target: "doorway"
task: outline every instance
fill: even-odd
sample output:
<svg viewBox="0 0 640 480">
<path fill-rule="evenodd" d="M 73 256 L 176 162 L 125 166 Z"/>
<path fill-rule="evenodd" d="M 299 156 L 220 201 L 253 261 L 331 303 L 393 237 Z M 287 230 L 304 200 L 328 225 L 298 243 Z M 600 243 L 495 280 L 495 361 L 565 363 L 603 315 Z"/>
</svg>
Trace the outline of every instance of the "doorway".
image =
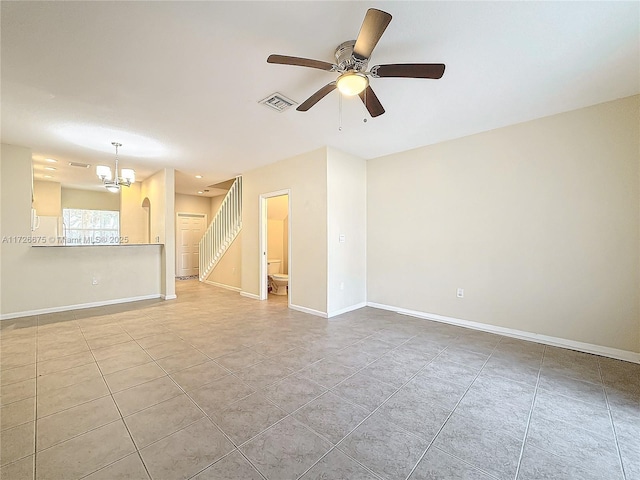
<svg viewBox="0 0 640 480">
<path fill-rule="evenodd" d="M 290 307 L 292 290 L 291 261 L 291 202 L 290 189 L 268 193 L 260 196 L 260 251 L 261 255 L 260 268 L 260 299 L 286 302 Z"/>
<path fill-rule="evenodd" d="M 145 212 L 146 217 L 145 228 L 145 232 L 144 243 L 152 243 L 151 236 L 151 209 L 150 200 L 146 196 L 142 203 L 142 207 Z"/>
<path fill-rule="evenodd" d="M 184 277 L 197 276 L 199 273 L 199 244 L 200 240 L 204 234 L 207 224 L 207 215 L 196 213 L 177 213 L 176 230 L 176 277 Z"/>
</svg>

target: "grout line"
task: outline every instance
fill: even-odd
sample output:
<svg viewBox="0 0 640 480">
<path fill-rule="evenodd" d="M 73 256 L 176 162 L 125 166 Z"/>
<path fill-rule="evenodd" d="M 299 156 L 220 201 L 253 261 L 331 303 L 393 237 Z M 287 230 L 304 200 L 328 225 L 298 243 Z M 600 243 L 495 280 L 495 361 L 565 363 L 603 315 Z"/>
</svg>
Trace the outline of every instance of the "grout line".
<svg viewBox="0 0 640 480">
<path fill-rule="evenodd" d="M 263 480 L 268 480 L 249 460 L 237 447 L 221 457 L 211 464 L 200 470 L 193 475 L 187 478 L 190 480 L 194 478 L 200 474 L 214 465 L 222 461 L 222 460 L 236 452 L 246 459 L 247 461 L 257 474 L 258 473 Z"/>
<path fill-rule="evenodd" d="M 423 453 L 405 479 L 409 479 L 433 444 L 448 422 L 459 405 L 473 385 L 482 372 L 484 368 L 500 343 L 500 341 L 498 341 L 485 361 L 480 369 L 464 392 L 460 397 L 451 411 L 447 416 L 445 420 L 431 440 Z M 483 470 L 474 465 L 474 468 L 484 473 L 488 473 Z M 446 351 L 448 347 L 442 351 Z"/>
<path fill-rule="evenodd" d="M 78 478 L 78 480 L 84 479 L 98 472 L 105 470 L 116 463 L 125 459 L 132 456 L 137 455 L 140 459 L 146 472 L 146 467 L 140 456 L 138 451 L 134 451 L 120 458 L 101 467 L 100 468 Z M 151 475 L 147 478 L 151 479 Z M 115 423 L 114 421 L 110 423 Z M 147 473 L 148 475 L 148 470 Z"/>
<path fill-rule="evenodd" d="M 4 383 L 0 385 L 0 388 L 4 389 L 5 388 L 11 385 L 15 385 L 16 383 L 20 383 L 26 381 L 31 380 L 35 378 L 37 379 L 37 372 L 35 377 L 20 379 L 22 380 L 12 381 L 9 383 Z M 22 368 L 27 367 L 31 365 L 34 365 L 34 370 L 36 370 L 35 366 L 35 362 L 34 364 L 27 364 L 15 367 L 6 368 L 5 370 L 4 367 L 0 373 L 0 379 L 3 372 L 5 374 L 15 368 Z M 14 402 L 16 401 L 5 404 L 8 405 L 11 403 L 16 403 Z M 21 400 L 16 400 L 19 401 Z M 4 406 L 6 405 L 1 405 Z"/>
<path fill-rule="evenodd" d="M 218 461 L 234 451 L 240 451 L 237 446 L 233 441 L 211 418 L 200 406 L 183 387 L 178 384 L 165 369 L 159 364 L 158 364 L 156 360 L 151 357 L 153 361 L 159 368 L 165 372 L 167 378 L 168 378 L 176 385 L 178 389 L 182 391 L 185 396 L 199 409 L 204 416 L 204 417 L 201 418 L 179 429 L 178 430 L 167 435 L 146 446 L 145 448 L 155 443 L 176 433 L 185 429 L 204 418 L 208 419 L 223 436 L 236 448 L 230 452 L 229 452 L 219 459 L 218 459 L 214 462 L 206 466 L 205 467 L 202 471 L 204 471 L 205 470 Z M 196 347 L 191 344 L 189 344 L 192 348 L 196 349 L 198 352 L 203 354 L 204 355 L 223 369 L 228 371 L 228 369 L 227 369 L 221 365 L 220 365 L 203 352 L 201 351 Z M 134 339 L 134 340 L 138 346 L 148 354 L 145 348 L 143 347 Z M 137 443 L 136 445 L 134 441 L 134 447 L 135 445 L 142 462 L 142 458 L 140 454 L 140 450 L 138 449 L 137 448 Z M 151 477 L 149 473 L 146 465 L 143 460 L 143 464 L 149 475 Z M 185 369 L 192 368 L 190 367 L 186 367 Z M 233 375 L 233 372 L 230 372 L 231 375 Z M 180 338 L 184 341 L 181 336 Z M 200 473 L 199 471 L 196 475 Z M 152 406 L 148 407 L 147 408 L 152 408 L 150 407 Z M 168 357 L 164 357 L 162 358 L 166 358 Z M 202 363 L 206 363 L 208 362 L 204 362 Z M 175 398 L 177 397 L 173 397 L 171 398 Z M 175 373 L 177 372 L 172 372 Z M 164 402 L 159 402 L 162 403 Z M 126 426 L 126 421 L 125 424 Z"/>
<path fill-rule="evenodd" d="M 114 398 L 113 393 L 111 389 L 105 379 L 102 370 L 95 357 L 93 350 L 90 349 L 91 354 L 97 366 L 100 373 L 101 377 L 107 388 L 109 392 L 111 398 L 120 416 L 120 420 L 124 426 L 128 433 L 135 451 L 138 455 L 141 462 L 149 478 L 152 478 L 145 463 L 142 458 L 142 457 L 129 428 L 127 424 L 124 420 L 124 417 L 120 408 Z M 117 459 L 109 465 L 115 463 L 123 458 L 130 455 L 128 453 L 127 455 Z M 85 338 L 86 343 L 86 337 L 84 336 L 84 332 L 82 332 L 83 338 Z M 103 467 L 109 466 L 107 464 Z"/>
<path fill-rule="evenodd" d="M 236 450 L 241 453 L 244 458 L 251 464 L 254 469 L 259 471 L 257 468 L 239 448 L 266 432 L 285 420 L 285 419 L 290 418 L 298 423 L 306 429 L 326 440 L 333 445 L 324 455 L 309 468 L 311 468 L 323 458 L 336 448 L 336 445 L 321 434 L 320 434 L 305 424 L 297 420 L 293 416 L 293 414 L 316 399 L 330 391 L 329 389 L 324 389 L 327 390 L 320 395 L 321 396 L 316 397 L 290 413 L 288 413 L 281 409 L 281 410 L 287 414 L 282 418 L 273 424 L 258 433 L 249 439 L 237 445 L 216 423 L 214 419 L 213 419 L 205 412 L 200 407 L 187 392 L 183 390 L 188 397 L 196 404 L 210 421 L 216 425 L 216 426 L 235 447 Z M 255 393 L 258 393 L 268 387 L 294 375 L 298 372 L 306 368 L 311 365 L 323 360 L 328 357 L 323 357 L 308 365 L 290 373 L 290 374 L 263 387 L 262 387 L 248 395 L 236 400 L 229 405 L 230 406 L 243 400 L 247 398 Z M 230 371 L 230 375 L 234 377 L 246 385 L 253 389 L 254 387 L 243 380 L 236 375 L 237 372 Z M 349 378 L 376 361 L 381 357 L 374 360 L 363 367 L 348 378 Z M 265 362 L 271 358 L 270 356 L 264 360 L 255 364 L 245 367 L 246 368 L 250 368 L 254 366 Z M 276 407 L 280 409 L 280 407 L 274 403 L 274 402 L 265 395 L 261 395 L 267 398 L 265 399 Z M 360 339 L 355 341 L 343 348 L 347 348 L 363 340 L 364 339 Z M 416 336 L 414 335 L 399 345 L 389 350 L 390 351 L 407 342 L 412 338 Z M 368 471 L 371 469 L 361 464 L 358 460 L 352 459 L 362 466 Z M 368 338 L 375 334 L 375 331 L 374 334 L 369 335 L 363 338 Z M 204 471 L 212 465 L 210 465 L 201 471 Z M 347 404 L 348 403 L 355 405 L 351 402 L 347 400 Z M 357 405 L 359 408 L 363 408 L 361 406 Z M 303 475 L 307 472 L 305 471 L 302 475 Z M 303 350 L 306 350 L 302 346 Z M 212 361 L 216 361 L 213 358 Z M 220 365 L 223 368 L 227 368 Z M 181 389 L 183 388 L 178 385 Z M 261 475 L 263 473 L 259 472 Z M 381 478 L 376 475 L 376 477 Z M 369 417 L 367 416 L 365 419 Z"/>
<path fill-rule="evenodd" d="M 514 480 L 517 479 L 520 471 L 522 459 L 527 441 L 528 434 L 531 420 L 534 409 L 538 391 L 542 366 L 546 352 L 547 347 L 545 344 L 543 350 L 535 386 L 533 398 L 531 404 L 530 410 L 528 415 L 522 444 L 519 455 L 516 471 L 514 476 Z"/>
<path fill-rule="evenodd" d="M 344 435 L 340 441 L 335 444 L 328 452 L 306 470 L 302 475 L 305 474 L 334 449 L 338 449 L 343 454 L 368 470 L 371 470 L 353 457 L 339 448 L 340 444 L 366 421 L 371 417 L 383 406 L 389 401 L 403 388 L 425 369 L 449 347 L 447 345 L 424 365 L 404 383 L 399 388 L 382 382 L 381 383 L 391 386 L 396 390 L 377 407 L 367 415 L 352 429 Z M 417 335 L 414 335 L 376 359 L 362 367 L 354 373 L 331 388 L 334 388 L 346 381 L 350 378 L 360 373 L 374 363 L 392 351 L 406 344 Z M 350 404 L 354 405 L 360 408 L 367 408 L 357 404 L 350 400 L 346 399 L 329 389 L 328 391 Z M 423 440 L 423 438 L 398 426 L 396 427 L 413 437 Z M 324 435 L 320 434 L 305 424 L 304 426 L 325 439 Z M 418 462 L 420 461 L 426 452 L 426 449 Z M 412 472 L 416 469 L 414 465 Z"/>
<path fill-rule="evenodd" d="M 38 430 L 38 364 L 37 360 L 38 356 L 38 340 L 39 320 L 40 316 L 38 315 L 36 318 L 36 327 L 35 350 L 35 358 L 36 362 L 35 367 L 35 387 L 34 410 L 34 444 L 33 467 L 33 479 L 35 480 L 37 477 L 37 460 L 38 450 L 37 446 Z"/>
<path fill-rule="evenodd" d="M 254 438 L 262 434 L 271 429 L 276 425 L 290 417 L 305 428 L 315 434 L 326 440 L 333 446 L 306 470 L 299 477 L 303 476 L 331 452 L 336 449 L 349 458 L 354 461 L 379 478 L 381 478 L 364 465 L 338 448 L 338 445 L 349 435 L 354 431 L 390 399 L 403 387 L 408 383 L 442 353 L 448 347 L 446 347 L 431 359 L 421 368 L 406 382 L 400 388 L 392 387 L 396 388 L 395 392 L 388 397 L 382 404 L 369 414 L 350 431 L 345 435 L 343 437 L 341 441 L 335 444 L 328 439 L 323 435 L 317 432 L 312 428 L 297 420 L 292 415 L 303 408 L 314 400 L 314 399 L 287 415 L 250 439 L 242 443 L 241 446 L 249 442 Z M 355 369 L 354 373 L 332 387 L 332 389 L 350 378 L 356 375 L 369 366 L 392 351 L 407 343 L 418 335 L 414 335 L 399 344 L 394 346 L 384 354 L 376 358 L 359 369 Z M 339 350 L 340 351 L 355 345 L 373 336 L 386 327 L 382 327 L 374 332 L 362 338 L 355 341 Z M 306 368 L 329 357 L 324 357 L 292 373 L 290 376 Z M 339 398 L 359 408 L 363 407 L 356 404 L 349 400 L 337 395 Z M 336 396 L 329 388 L 319 396 L 322 396 L 329 392 Z M 418 438 L 420 438 L 408 431 L 407 433 Z"/>
<path fill-rule="evenodd" d="M 117 418 L 119 419 L 112 420 L 104 424 L 93 427 L 81 433 L 72 436 L 56 443 L 50 445 L 44 448 L 39 451 L 43 452 L 68 441 L 72 439 L 77 438 L 85 434 L 114 423 L 117 423 L 122 418 Z M 100 397 L 105 398 L 106 397 Z"/>
<path fill-rule="evenodd" d="M 473 470 L 477 470 L 481 472 L 485 476 L 489 477 L 494 480 L 499 480 L 501 478 L 492 473 L 490 473 L 477 466 L 473 464 L 469 461 L 461 458 L 436 446 L 432 446 L 427 450 L 437 450 L 442 453 L 453 458 L 457 461 L 469 467 Z"/>
<path fill-rule="evenodd" d="M 263 389 L 280 382 L 286 378 L 288 378 L 294 375 L 298 372 L 308 367 L 304 367 L 299 370 L 291 373 L 285 377 L 269 384 L 264 387 L 261 387 L 257 390 L 251 393 L 250 394 L 236 400 L 230 404 L 228 405 L 230 406 L 243 400 L 247 398 L 255 393 L 259 393 L 263 396 L 264 396 L 267 401 L 277 408 L 278 408 L 287 414 L 281 419 L 266 429 L 260 432 L 249 439 L 243 442 L 236 447 L 237 448 L 247 443 L 253 439 L 254 438 L 260 435 L 260 434 L 274 426 L 293 414 L 294 413 L 321 396 L 327 393 L 329 391 L 328 389 L 320 395 L 320 396 L 316 397 L 303 405 L 290 414 L 283 410 L 269 398 L 264 395 L 265 394 L 260 393 Z M 110 396 L 113 397 L 114 392 L 111 391 L 111 389 L 107 382 L 107 386 L 110 393 L 101 397 L 74 405 L 66 409 L 60 410 L 59 412 L 55 412 L 49 415 L 48 416 L 56 414 L 87 403 L 97 400 L 106 396 Z M 219 365 L 215 360 L 211 359 L 208 361 L 211 361 L 215 363 L 219 366 L 224 370 L 228 372 L 226 376 L 233 376 L 239 381 L 247 385 L 251 388 L 255 388 L 249 384 L 248 384 L 236 375 L 237 372 L 230 371 L 226 368 L 221 365 Z M 125 369 L 119 370 L 116 372 L 112 372 L 109 374 L 114 373 L 118 373 L 124 371 L 142 366 L 142 365 L 146 365 L 150 363 L 156 363 L 156 364 L 159 368 L 165 372 L 165 376 L 170 376 L 170 374 L 162 367 L 152 358 L 152 361 L 145 364 L 132 366 Z M 91 429 L 69 438 L 48 447 L 46 448 L 50 448 L 63 442 L 82 435 L 86 433 L 90 432 L 108 424 L 114 423 L 118 420 L 114 420 L 116 421 L 109 422 L 103 425 L 101 425 Z M 175 432 L 173 432 L 160 438 L 156 440 L 150 444 L 145 446 L 145 448 L 150 445 L 156 443 L 161 440 L 177 432 L 186 428 L 200 420 L 200 419 L 197 420 L 189 424 L 184 426 Z M 148 383 L 163 377 L 160 377 L 146 381 L 140 383 L 119 391 L 118 393 L 137 387 L 144 384 Z M 151 405 L 131 414 L 132 415 L 156 406 L 160 404 L 170 400 L 177 397 L 172 397 L 156 404 Z M 178 385 L 178 386 L 190 399 L 199 409 L 199 406 L 184 389 Z M 206 417 L 210 419 L 214 424 L 216 423 L 214 419 L 201 409 L 200 409 L 204 415 Z M 176 373 L 180 371 L 188 369 L 199 365 L 192 365 L 180 370 L 171 373 Z M 363 408 L 362 407 L 348 400 L 344 399 L 342 399 L 347 401 L 347 403 L 353 404 L 359 408 Z M 245 367 L 243 368 L 249 368 L 264 362 L 266 359 L 256 364 Z M 203 387 L 220 379 L 225 377 L 220 377 L 220 378 L 213 380 L 213 381 L 203 385 Z M 361 368 L 361 370 L 368 367 L 371 363 L 373 363 L 379 359 L 379 358 Z M 122 419 L 124 418 L 119 408 L 116 402 L 116 406 L 119 412 Z M 92 350 L 88 350 L 92 353 L 92 357 L 94 358 L 94 361 L 97 365 L 97 362 L 94 357 L 93 354 Z M 135 446 L 137 451 L 139 450 L 138 449 L 137 445 L 134 440 L 134 446 Z M 325 438 L 325 437 L 317 432 L 313 432 L 319 435 L 323 438 Z M 323 360 L 324 358 L 318 360 L 313 363 L 316 363 Z M 235 446 L 236 444 L 228 437 L 229 439 L 234 445 Z M 167 357 L 163 357 L 157 360 L 161 360 L 164 358 L 168 358 L 169 356 Z M 357 374 L 360 370 L 357 370 L 353 375 Z M 306 428 L 311 429 L 311 428 L 305 425 L 304 425 Z M 143 347 L 138 344 L 143 350 L 144 350 L 144 347 Z M 104 377 L 101 371 L 101 374 L 101 375 L 104 380 Z M 357 343 L 362 340 L 359 340 L 354 343 Z M 105 467 L 109 465 L 105 465 L 104 467 L 101 467 L 101 469 Z M 398 347 L 394 347 L 393 349 L 389 350 L 390 351 Z M 109 348 L 107 347 L 100 347 L 103 348 Z M 118 461 L 122 459 L 119 459 L 115 461 Z M 137 340 L 132 340 L 136 341 L 137 344 Z M 129 431 L 130 435 L 132 434 Z M 206 363 L 208 362 L 204 362 L 202 363 Z M 78 383 L 82 383 L 84 382 L 80 382 Z M 99 368 L 100 371 L 102 370 Z M 171 380 L 173 380 L 172 377 Z M 174 383 L 176 383 L 175 380 Z M 66 387 L 61 387 L 64 388 Z M 324 388 L 326 387 L 321 387 Z M 127 429 L 128 431 L 128 426 Z M 111 462 L 114 463 L 116 462 Z"/>
<path fill-rule="evenodd" d="M 64 408 L 43 416 L 41 419 L 47 418 L 54 415 L 67 411 L 71 409 L 94 401 L 105 397 L 110 396 L 110 392 L 90 400 L 80 402 L 69 407 Z M 81 382 L 68 387 L 74 387 L 94 380 L 88 380 L 85 382 Z M 55 392 L 59 390 L 57 389 L 55 390 L 51 390 L 51 392 Z M 67 387 L 61 387 L 64 388 L 69 388 Z"/>
<path fill-rule="evenodd" d="M 586 400 L 582 398 L 578 398 L 578 395 L 572 396 L 562 392 L 556 391 L 547 387 L 541 386 L 540 391 L 545 393 L 546 395 L 550 395 L 556 397 L 560 397 L 566 400 L 573 402 L 577 404 L 582 404 L 590 406 L 594 408 L 601 409 L 603 410 L 608 408 L 605 401 L 605 406 L 602 406 L 601 402 L 594 402 Z M 602 388 L 604 397 L 604 392 L 605 388 L 603 384 L 591 384 L 594 386 L 598 386 Z M 571 380 L 574 380 L 569 377 L 565 377 Z"/>
<path fill-rule="evenodd" d="M 615 423 L 613 419 L 613 415 L 611 410 L 607 391 L 602 374 L 602 369 L 601 364 L 598 358 L 598 367 L 600 375 L 602 381 L 602 385 L 605 397 L 606 406 L 611 426 L 613 431 L 614 437 L 614 441 L 619 462 L 622 473 L 622 478 L 627 480 L 627 474 L 619 445 L 619 441 L 617 431 L 615 427 Z"/>
<path fill-rule="evenodd" d="M 375 472 L 365 465 L 358 460 L 354 458 L 338 448 L 336 443 L 330 449 L 300 475 L 295 478 L 300 479 L 303 477 L 326 457 L 334 451 L 337 451 L 341 454 L 345 456 L 352 461 L 357 464 L 377 479 L 383 480 L 383 477 Z M 313 433 L 318 434 L 318 433 L 311 429 Z M 304 424 L 302 425 L 310 429 L 310 428 Z"/>
<path fill-rule="evenodd" d="M 58 373 L 64 372 L 65 371 L 92 363 L 91 361 L 86 363 L 85 363 L 78 365 L 77 365 L 70 367 L 66 367 L 62 369 L 54 371 L 48 373 L 43 375 L 43 376 L 52 375 Z M 77 355 L 81 353 L 84 353 L 84 351 L 82 352 L 77 352 L 77 353 L 62 357 L 57 357 L 51 360 L 56 360 L 69 357 L 75 355 Z M 88 353 L 91 350 L 87 350 Z M 93 361 L 95 362 L 95 358 Z M 37 362 L 40 363 L 42 362 Z"/>
</svg>

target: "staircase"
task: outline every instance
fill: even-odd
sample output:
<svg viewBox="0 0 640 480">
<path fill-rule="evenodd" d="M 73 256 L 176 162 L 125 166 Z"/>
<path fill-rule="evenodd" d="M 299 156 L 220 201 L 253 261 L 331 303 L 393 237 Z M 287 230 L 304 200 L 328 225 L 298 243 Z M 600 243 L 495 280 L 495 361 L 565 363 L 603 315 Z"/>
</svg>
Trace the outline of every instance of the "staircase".
<svg viewBox="0 0 640 480">
<path fill-rule="evenodd" d="M 236 178 L 224 199 L 217 213 L 199 243 L 199 280 L 202 281 L 206 279 L 215 267 L 238 234 L 242 226 L 242 177 L 236 177 Z"/>
</svg>

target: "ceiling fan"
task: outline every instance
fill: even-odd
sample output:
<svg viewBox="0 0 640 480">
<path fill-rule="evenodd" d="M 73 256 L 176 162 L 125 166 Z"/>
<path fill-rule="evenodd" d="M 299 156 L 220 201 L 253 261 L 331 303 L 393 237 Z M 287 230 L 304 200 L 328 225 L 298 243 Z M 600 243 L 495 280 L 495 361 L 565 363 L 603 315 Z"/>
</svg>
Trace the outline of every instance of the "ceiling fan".
<svg viewBox="0 0 640 480">
<path fill-rule="evenodd" d="M 438 79 L 444 75 L 445 64 L 424 64 L 420 63 L 376 65 L 367 71 L 368 65 L 372 52 L 392 19 L 391 14 L 375 9 L 368 9 L 359 33 L 357 39 L 344 42 L 338 46 L 335 52 L 337 63 L 333 64 L 328 62 L 297 57 L 272 54 L 267 59 L 267 63 L 301 66 L 339 73 L 338 78 L 321 88 L 296 108 L 300 111 L 307 111 L 328 94 L 337 88 L 343 94 L 348 96 L 359 95 L 366 108 L 372 117 L 376 117 L 386 112 L 369 84 L 369 77 L 376 78 L 415 78 Z"/>
</svg>

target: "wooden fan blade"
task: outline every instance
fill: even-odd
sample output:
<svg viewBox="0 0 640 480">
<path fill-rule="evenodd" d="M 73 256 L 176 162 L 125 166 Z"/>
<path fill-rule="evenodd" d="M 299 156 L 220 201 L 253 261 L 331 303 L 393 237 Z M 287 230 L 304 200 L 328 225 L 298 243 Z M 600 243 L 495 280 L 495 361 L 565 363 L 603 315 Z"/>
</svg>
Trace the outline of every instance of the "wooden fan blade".
<svg viewBox="0 0 640 480">
<path fill-rule="evenodd" d="M 374 118 L 385 113 L 385 111 L 379 100 L 369 85 L 364 91 L 359 94 L 360 98 L 370 114 Z"/>
<path fill-rule="evenodd" d="M 371 70 L 371 72 L 374 77 L 391 77 L 414 78 L 439 79 L 443 76 L 445 69 L 445 64 L 389 64 L 374 66 Z"/>
<path fill-rule="evenodd" d="M 330 71 L 334 68 L 333 64 L 327 62 L 316 60 L 297 57 L 288 56 L 272 54 L 268 58 L 267 63 L 290 65 L 307 67 Z"/>
<path fill-rule="evenodd" d="M 390 14 L 383 11 L 371 8 L 373 9 L 368 9 L 356 41 L 353 52 L 353 54 L 361 59 L 366 59 L 370 58 L 372 52 L 386 29 L 392 18 Z"/>
<path fill-rule="evenodd" d="M 319 101 L 323 98 L 329 93 L 336 89 L 336 82 L 331 82 L 320 89 L 311 96 L 304 102 L 297 107 L 296 111 L 307 111 Z"/>
</svg>

